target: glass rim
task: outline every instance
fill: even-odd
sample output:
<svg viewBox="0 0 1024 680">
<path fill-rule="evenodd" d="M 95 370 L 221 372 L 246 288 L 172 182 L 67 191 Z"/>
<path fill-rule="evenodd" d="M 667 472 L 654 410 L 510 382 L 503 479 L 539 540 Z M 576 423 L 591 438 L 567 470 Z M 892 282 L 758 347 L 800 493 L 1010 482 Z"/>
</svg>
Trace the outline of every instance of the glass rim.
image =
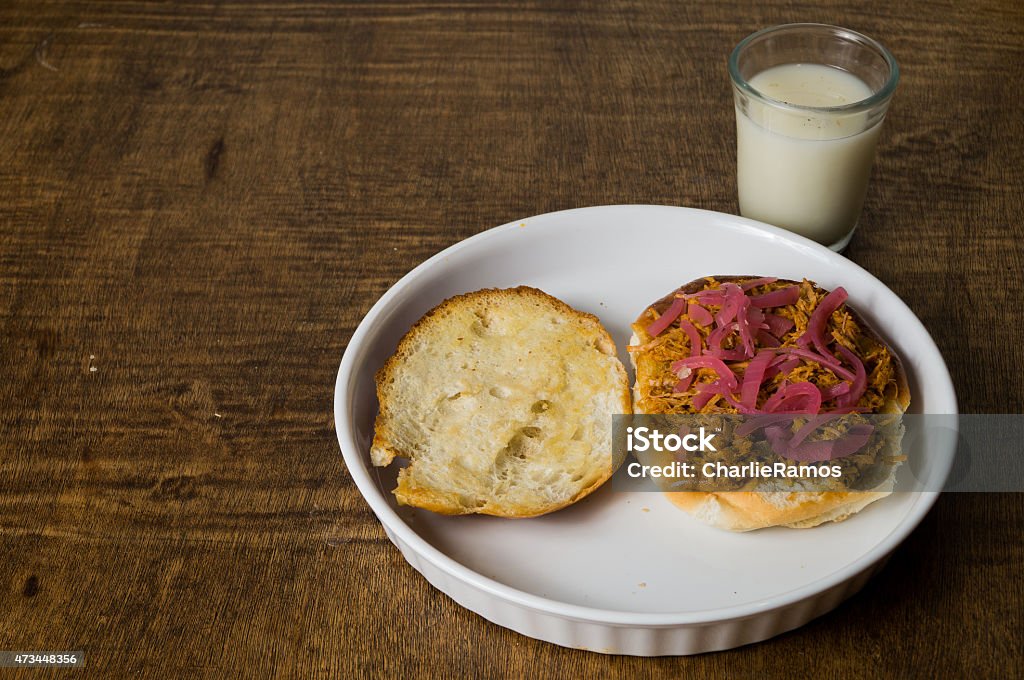
<svg viewBox="0 0 1024 680">
<path fill-rule="evenodd" d="M 815 23 L 791 23 L 767 27 L 749 35 L 737 44 L 731 53 L 728 62 L 730 77 L 734 86 L 743 92 L 768 105 L 795 112 L 842 113 L 857 113 L 869 110 L 891 98 L 899 81 L 899 68 L 896 60 L 889 50 L 876 40 L 854 30 L 829 24 Z M 794 29 L 825 29 L 837 36 L 874 49 L 882 56 L 889 68 L 889 77 L 881 88 L 864 99 L 847 104 L 826 107 L 794 104 L 770 97 L 753 87 L 739 72 L 739 56 L 743 50 L 755 40 L 775 32 Z"/>
</svg>

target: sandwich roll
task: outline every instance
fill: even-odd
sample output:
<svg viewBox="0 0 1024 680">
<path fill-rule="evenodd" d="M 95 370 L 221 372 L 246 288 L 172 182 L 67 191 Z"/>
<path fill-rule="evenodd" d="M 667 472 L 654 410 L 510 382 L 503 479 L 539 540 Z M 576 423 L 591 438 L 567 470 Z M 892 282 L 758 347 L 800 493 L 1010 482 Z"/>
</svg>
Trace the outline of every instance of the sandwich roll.
<svg viewBox="0 0 1024 680">
<path fill-rule="evenodd" d="M 907 410 L 911 397 L 906 375 L 895 352 L 848 303 L 845 289 L 826 290 L 809 280 L 797 281 L 751 276 L 711 276 L 692 281 L 645 308 L 633 325 L 630 355 L 637 374 L 633 388 L 634 412 L 647 414 L 728 415 L 804 414 L 821 417 L 890 414 L 896 436 L 881 445 L 831 460 L 827 452 L 816 457 L 807 452 L 832 450 L 814 441 L 802 441 L 777 426 L 772 446 L 747 447 L 737 454 L 746 462 L 770 464 L 800 460 L 840 466 L 842 477 L 808 488 L 785 481 L 749 483 L 734 490 L 668 492 L 671 501 L 702 521 L 723 529 L 744 531 L 774 526 L 805 528 L 845 519 L 892 492 L 898 457 L 888 445 L 903 435 L 898 416 Z"/>
<path fill-rule="evenodd" d="M 595 316 L 581 312 L 539 290 L 525 286 L 511 289 L 486 289 L 450 298 L 426 314 L 401 340 L 395 353 L 376 375 L 379 408 L 371 450 L 372 464 L 386 467 L 397 457 L 409 461 L 400 471 L 394 494 L 398 502 L 445 514 L 477 513 L 505 517 L 537 516 L 563 508 L 590 494 L 613 474 L 611 415 L 631 412 L 630 385 L 611 338 Z"/>
</svg>

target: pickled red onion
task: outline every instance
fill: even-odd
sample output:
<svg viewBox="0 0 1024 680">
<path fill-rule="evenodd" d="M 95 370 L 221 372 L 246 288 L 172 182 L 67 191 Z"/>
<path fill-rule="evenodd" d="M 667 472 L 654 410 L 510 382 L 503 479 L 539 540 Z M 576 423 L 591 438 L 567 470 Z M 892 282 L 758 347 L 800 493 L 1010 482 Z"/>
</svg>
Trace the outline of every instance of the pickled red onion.
<svg viewBox="0 0 1024 680">
<path fill-rule="evenodd" d="M 738 330 L 738 324 L 732 322 L 732 324 L 716 326 L 709 334 L 707 340 L 708 348 L 720 348 L 723 340 L 730 332 Z"/>
<path fill-rule="evenodd" d="M 803 462 L 818 462 L 845 457 L 854 453 L 862 448 L 869 442 L 874 429 L 871 425 L 863 424 L 851 427 L 840 439 L 825 441 L 806 442 L 798 446 L 787 446 L 788 453 L 784 454 L 787 458 Z"/>
<path fill-rule="evenodd" d="M 697 393 L 691 401 L 693 408 L 698 411 L 702 409 L 712 398 L 718 394 L 715 390 L 704 389 L 706 384 L 699 384 L 697 387 Z"/>
<path fill-rule="evenodd" d="M 705 350 L 705 355 L 723 360 L 724 361 L 743 361 L 748 358 L 744 349 L 740 348 L 729 349 L 715 348 Z"/>
<path fill-rule="evenodd" d="M 821 392 L 823 401 L 827 401 L 849 393 L 851 388 L 851 384 L 845 381 L 828 388 L 819 388 Z"/>
<path fill-rule="evenodd" d="M 721 289 L 707 289 L 690 294 L 683 295 L 687 299 L 693 299 L 703 304 L 723 305 L 725 298 L 725 292 Z"/>
<path fill-rule="evenodd" d="M 739 402 L 733 397 L 731 388 L 724 386 L 720 380 L 710 383 L 706 383 L 697 385 L 698 395 L 709 395 L 701 402 L 700 406 L 694 404 L 697 409 L 702 408 L 713 396 L 717 395 L 722 397 L 727 402 L 741 413 L 746 414 L 757 414 L 756 410 L 747 407 Z"/>
<path fill-rule="evenodd" d="M 806 331 L 796 342 L 802 346 L 814 345 L 821 353 L 828 353 L 826 340 L 824 334 L 827 323 L 831 316 L 848 298 L 848 294 L 843 287 L 838 287 L 822 299 L 811 314 Z"/>
<path fill-rule="evenodd" d="M 765 277 L 749 280 L 739 285 L 744 291 L 748 291 L 756 287 L 773 283 L 777 281 L 777 277 Z"/>
<path fill-rule="evenodd" d="M 837 343 L 837 349 L 844 359 L 854 367 L 854 374 L 850 390 L 837 401 L 838 406 L 849 406 L 857 403 L 866 390 L 867 384 L 866 370 L 862 360 L 853 352 L 844 346 Z"/>
<path fill-rule="evenodd" d="M 716 328 L 708 335 L 707 342 L 707 349 L 705 354 L 722 360 L 739 361 L 748 358 L 744 349 L 724 349 L 721 345 L 724 338 L 730 333 L 738 330 L 738 323 L 733 323 L 726 326 L 720 326 Z"/>
<path fill-rule="evenodd" d="M 780 337 L 793 328 L 795 325 L 794 321 L 786 317 L 770 313 L 764 315 L 764 321 L 768 326 L 767 330 L 776 337 Z"/>
<path fill-rule="evenodd" d="M 740 403 L 751 410 L 756 408 L 757 397 L 767 369 L 775 354 L 771 349 L 759 353 L 750 361 L 745 371 L 740 392 Z"/>
<path fill-rule="evenodd" d="M 735 375 L 726 365 L 723 360 L 710 356 L 705 355 L 703 356 L 686 358 L 676 361 L 671 364 L 671 371 L 678 372 L 680 368 L 708 368 L 715 371 L 718 375 L 720 380 L 725 387 L 731 390 L 738 389 L 739 384 Z"/>
<path fill-rule="evenodd" d="M 765 415 L 759 415 L 746 420 L 735 428 L 734 435 L 741 437 L 746 436 L 759 429 L 781 422 L 792 420 L 793 415 L 789 414 L 769 414 Z"/>
<path fill-rule="evenodd" d="M 648 335 L 655 337 L 671 325 L 680 315 L 686 303 L 685 299 L 676 297 L 663 314 L 650 324 L 646 329 Z"/>
<path fill-rule="evenodd" d="M 854 380 L 855 374 L 842 366 L 839 361 L 830 355 L 822 355 L 812 350 L 789 347 L 779 350 L 820 364 L 828 368 L 838 375 L 848 380 Z"/>
<path fill-rule="evenodd" d="M 802 443 L 808 436 L 831 419 L 838 417 L 839 414 L 831 413 L 815 415 L 808 419 L 806 423 L 798 429 L 788 443 L 789 447 L 795 447 Z"/>
<path fill-rule="evenodd" d="M 710 326 L 714 323 L 714 318 L 708 310 L 701 306 L 695 303 L 690 303 L 687 308 L 687 316 L 695 322 L 703 326 Z"/>
<path fill-rule="evenodd" d="M 765 379 L 770 379 L 781 373 L 782 374 L 787 374 L 800 364 L 800 358 L 785 358 L 785 355 L 781 355 L 776 357 L 776 361 L 782 357 L 783 361 L 770 366 L 766 372 Z"/>
<path fill-rule="evenodd" d="M 765 323 L 765 314 L 761 309 L 751 306 L 747 313 L 749 322 L 753 328 L 769 330 Z"/>
<path fill-rule="evenodd" d="M 694 325 L 685 319 L 680 317 L 679 322 L 680 328 L 684 331 L 688 338 L 690 345 L 690 356 L 692 357 L 700 355 L 702 347 L 702 342 L 700 334 Z"/>
<path fill-rule="evenodd" d="M 727 283 L 722 286 L 724 293 L 724 301 L 720 310 L 715 316 L 716 322 L 721 326 L 725 326 L 737 318 L 737 315 L 743 302 L 748 299 L 739 286 L 729 283 Z"/>
<path fill-rule="evenodd" d="M 757 307 L 762 308 L 780 307 L 796 303 L 800 296 L 800 287 L 795 285 L 783 288 L 764 294 L 750 297 L 751 304 Z"/>
<path fill-rule="evenodd" d="M 771 413 L 817 414 L 821 408 L 822 399 L 820 391 L 814 384 L 806 382 L 785 385 L 781 388 L 767 400 L 762 410 Z M 794 402 L 803 398 L 805 402 L 802 407 L 790 406 L 788 402 Z M 784 410 L 784 407 L 789 407 L 789 410 Z"/>
<path fill-rule="evenodd" d="M 746 358 L 753 358 L 755 352 L 752 325 L 750 318 L 751 303 L 749 298 L 744 296 L 737 309 L 736 318 L 740 335 L 740 339 L 744 349 Z"/>
</svg>

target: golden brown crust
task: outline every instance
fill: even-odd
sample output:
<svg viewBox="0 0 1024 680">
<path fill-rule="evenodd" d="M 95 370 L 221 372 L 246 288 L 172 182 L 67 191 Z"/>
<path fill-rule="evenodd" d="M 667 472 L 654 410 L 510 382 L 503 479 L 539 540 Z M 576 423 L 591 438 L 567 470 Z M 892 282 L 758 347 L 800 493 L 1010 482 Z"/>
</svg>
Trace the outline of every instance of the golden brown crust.
<svg viewBox="0 0 1024 680">
<path fill-rule="evenodd" d="M 692 492 L 670 492 L 666 494 L 674 504 L 710 524 L 733 531 L 746 531 L 774 526 L 784 526 L 794 528 L 809 528 L 828 521 L 842 521 L 872 502 L 886 496 L 891 490 L 891 481 L 881 489 L 872 491 L 836 492 L 798 492 L 775 495 L 769 492 L 724 492 L 716 493 Z"/>
<path fill-rule="evenodd" d="M 596 338 L 593 346 L 602 353 L 614 358 L 617 354 L 614 341 L 596 316 L 577 310 L 560 300 L 536 288 L 520 286 L 512 289 L 484 289 L 448 298 L 428 312 L 412 326 L 399 343 L 395 352 L 376 373 L 376 388 L 379 406 L 370 453 L 375 466 L 388 465 L 395 457 L 412 458 L 410 452 L 401 450 L 395 443 L 397 438 L 390 425 L 396 416 L 396 397 L 392 389 L 404 364 L 418 345 L 429 340 L 432 325 L 451 309 L 468 306 L 499 306 L 514 298 L 519 304 L 525 300 L 538 307 L 538 312 L 554 313 L 578 327 L 580 334 Z M 448 493 L 414 482 L 407 468 L 399 472 L 398 485 L 394 492 L 400 503 L 419 507 L 442 514 L 484 514 L 506 517 L 529 517 L 541 515 L 566 507 L 588 495 L 610 478 L 614 471 L 610 465 L 597 479 L 564 502 L 541 506 L 517 504 L 506 499 L 480 499 L 476 504 L 467 506 L 465 498 L 453 493 Z M 616 396 L 619 412 L 628 414 L 633 410 L 628 376 L 617 358 L 613 363 L 617 373 Z"/>
<path fill-rule="evenodd" d="M 795 492 L 790 494 L 770 492 L 665 492 L 674 504 L 706 522 L 723 529 L 742 531 L 781 525 L 796 528 L 809 528 L 827 521 L 842 521 L 872 502 L 890 494 L 893 481 L 891 477 L 874 490 L 864 491 Z M 880 410 L 884 413 L 904 413 L 909 406 L 911 398 L 909 383 L 901 362 L 893 349 L 857 311 L 847 303 L 846 308 L 863 333 L 890 352 L 897 389 L 895 395 Z M 688 283 L 648 306 L 637 319 L 635 326 L 642 327 L 649 323 L 648 308 L 662 314 L 678 294 L 693 294 L 707 287 L 707 278 L 703 277 Z M 710 276 L 719 283 L 747 281 L 761 277 L 756 275 Z M 638 381 L 634 387 L 634 400 L 638 413 L 647 396 L 640 382 L 637 370 Z M 778 279 L 777 284 L 801 284 L 797 281 Z M 642 356 L 631 355 L 635 367 Z M 650 338 L 638 337 L 640 343 Z"/>
<path fill-rule="evenodd" d="M 431 489 L 420 486 L 403 485 L 400 480 L 404 471 L 400 471 L 399 486 L 393 491 L 401 504 L 420 508 L 440 514 L 451 515 L 480 514 L 507 518 L 522 519 L 540 516 L 563 509 L 583 499 L 602 485 L 611 477 L 615 470 L 611 468 L 606 474 L 563 503 L 546 505 L 541 508 L 507 502 L 497 503 L 490 502 L 470 509 Z"/>
</svg>

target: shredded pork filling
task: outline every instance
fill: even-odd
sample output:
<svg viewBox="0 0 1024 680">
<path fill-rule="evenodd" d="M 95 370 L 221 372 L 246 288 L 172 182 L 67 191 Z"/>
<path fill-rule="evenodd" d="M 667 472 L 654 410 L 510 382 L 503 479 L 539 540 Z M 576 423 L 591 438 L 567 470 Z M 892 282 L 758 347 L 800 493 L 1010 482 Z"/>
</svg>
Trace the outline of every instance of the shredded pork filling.
<svg viewBox="0 0 1024 680">
<path fill-rule="evenodd" d="M 708 276 L 703 290 L 683 297 L 681 293 L 652 305 L 632 328 L 640 342 L 629 349 L 634 356 L 641 399 L 637 411 L 650 414 L 715 414 L 766 413 L 849 414 L 819 429 L 803 444 L 806 449 L 840 437 L 867 420 L 859 414 L 877 414 L 898 394 L 896 371 L 891 350 L 863 330 L 843 303 L 824 319 L 814 314 L 821 306 L 825 312 L 845 297 L 845 291 L 826 300 L 830 294 L 806 279 L 799 283 L 751 277 L 725 283 Z M 885 445 L 886 427 L 875 428 L 867 444 L 854 453 L 831 460 L 818 456 L 817 464 L 839 465 L 844 470 L 837 484 L 845 489 L 867 489 L 881 482 L 897 459 Z M 738 436 L 716 460 L 728 455 L 728 464 L 793 462 L 792 458 L 783 455 L 767 441 Z M 790 432 L 797 431 L 808 420 L 794 415 Z M 737 299 L 748 312 L 736 313 Z M 856 376 L 858 361 L 863 366 L 863 376 Z M 746 403 L 740 388 L 747 382 Z M 758 326 L 740 329 L 743 323 L 754 323 Z M 741 300 L 737 290 L 742 289 L 747 301 Z"/>
</svg>

